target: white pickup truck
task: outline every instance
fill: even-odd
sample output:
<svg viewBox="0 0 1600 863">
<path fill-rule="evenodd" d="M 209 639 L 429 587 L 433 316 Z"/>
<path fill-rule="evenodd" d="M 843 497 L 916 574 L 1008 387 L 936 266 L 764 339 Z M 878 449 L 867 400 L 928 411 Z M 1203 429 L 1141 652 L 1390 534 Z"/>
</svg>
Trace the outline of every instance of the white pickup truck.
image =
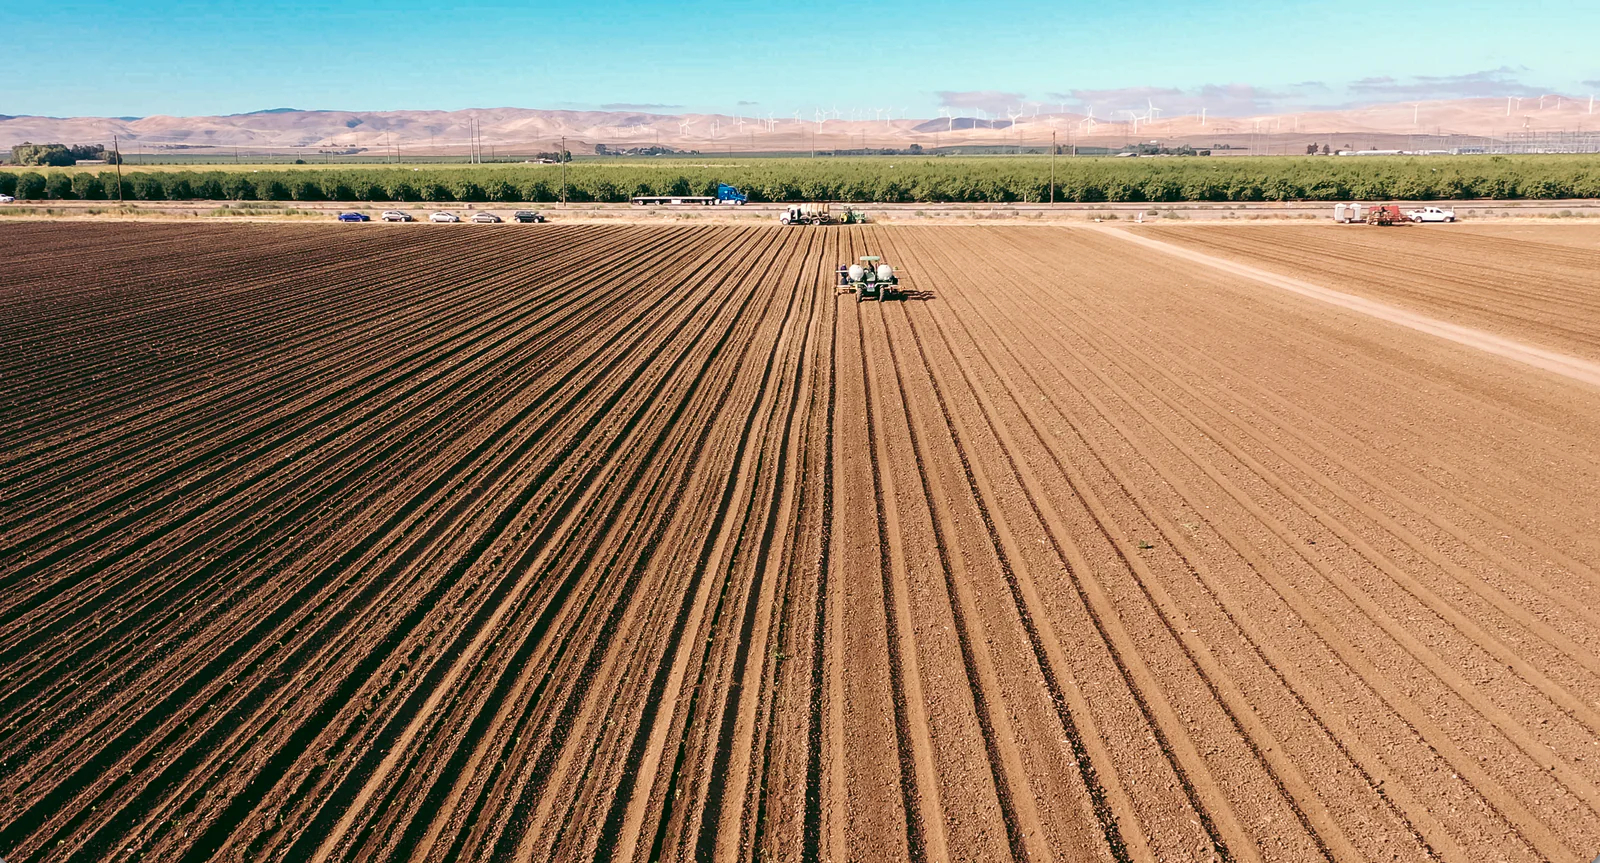
<svg viewBox="0 0 1600 863">
<path fill-rule="evenodd" d="M 1432 206 L 1411 210 L 1404 213 L 1413 223 L 1433 222 L 1454 222 L 1456 217 L 1453 210 L 1447 210 Z"/>
</svg>

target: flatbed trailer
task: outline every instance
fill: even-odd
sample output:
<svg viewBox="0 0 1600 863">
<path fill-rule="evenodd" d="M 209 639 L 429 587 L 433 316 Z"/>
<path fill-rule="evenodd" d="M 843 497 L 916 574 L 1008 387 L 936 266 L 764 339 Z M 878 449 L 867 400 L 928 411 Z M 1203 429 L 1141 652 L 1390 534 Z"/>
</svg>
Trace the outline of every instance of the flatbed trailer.
<svg viewBox="0 0 1600 863">
<path fill-rule="evenodd" d="M 718 202 L 718 198 L 707 196 L 638 196 L 631 198 L 631 202 L 636 205 L 712 205 Z"/>
<path fill-rule="evenodd" d="M 629 199 L 633 205 L 706 205 L 724 204 L 741 205 L 746 202 L 747 196 L 736 188 L 726 184 L 719 183 L 716 195 L 707 196 L 680 195 L 636 196 Z"/>
</svg>

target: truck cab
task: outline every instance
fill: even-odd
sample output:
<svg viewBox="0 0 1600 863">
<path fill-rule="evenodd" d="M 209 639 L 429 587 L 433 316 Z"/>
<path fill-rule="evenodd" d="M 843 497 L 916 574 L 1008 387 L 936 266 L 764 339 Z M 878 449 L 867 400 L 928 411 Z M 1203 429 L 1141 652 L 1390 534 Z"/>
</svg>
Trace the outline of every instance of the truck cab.
<svg viewBox="0 0 1600 863">
<path fill-rule="evenodd" d="M 743 205 L 747 200 L 747 195 L 734 186 L 718 182 L 716 198 L 718 204 L 726 204 Z"/>
</svg>

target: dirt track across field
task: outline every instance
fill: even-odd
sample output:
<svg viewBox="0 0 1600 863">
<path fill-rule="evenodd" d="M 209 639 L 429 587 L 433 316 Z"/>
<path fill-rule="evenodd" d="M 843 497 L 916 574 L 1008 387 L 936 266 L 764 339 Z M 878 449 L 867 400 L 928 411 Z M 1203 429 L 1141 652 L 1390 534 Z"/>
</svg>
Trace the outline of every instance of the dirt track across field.
<svg viewBox="0 0 1600 863">
<path fill-rule="evenodd" d="M 1152 227 L 1143 231 L 1149 237 L 1311 282 L 1323 288 L 1367 297 L 1452 323 L 1509 336 L 1531 344 L 1600 361 L 1600 226 L 1528 225 L 1515 230 L 1507 226 L 1467 225 L 1406 225 L 1389 228 L 1364 226 L 1262 226 L 1237 227 Z"/>
<path fill-rule="evenodd" d="M 1582 860 L 1600 849 L 1600 388 L 1088 228 L 517 226 L 432 231 L 44 222 L 0 225 L 9 257 L 0 287 L 0 836 L 5 860 L 1236 860 Z M 1588 359 L 1600 318 L 1585 299 L 1595 251 L 1423 229 L 1385 234 L 1213 228 L 1151 232 L 1151 237 Z M 903 269 L 905 295 L 864 304 L 832 287 L 832 267 L 871 252 Z M 1473 275 L 1500 267 L 1537 273 L 1537 290 Z"/>
<path fill-rule="evenodd" d="M 1465 327 L 1351 294 L 1332 290 L 1310 282 L 1278 274 L 1245 263 L 1229 260 L 1167 243 L 1139 232 L 1115 231 L 1107 235 L 1122 238 L 1149 249 L 1319 300 L 1515 361 L 1520 362 L 1591 385 L 1600 386 L 1600 364 L 1511 339 L 1483 330 Z"/>
</svg>

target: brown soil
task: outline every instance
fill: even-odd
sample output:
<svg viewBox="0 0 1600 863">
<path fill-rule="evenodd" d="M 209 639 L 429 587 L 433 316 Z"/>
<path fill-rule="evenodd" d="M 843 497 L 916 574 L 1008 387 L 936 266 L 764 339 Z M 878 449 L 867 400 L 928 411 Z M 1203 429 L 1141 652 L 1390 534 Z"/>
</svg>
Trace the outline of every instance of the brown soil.
<svg viewBox="0 0 1600 863">
<path fill-rule="evenodd" d="M 1595 251 L 1600 249 L 1600 223 L 1553 223 L 1546 221 L 1534 221 L 1502 224 L 1486 223 L 1467 223 L 1460 226 L 1458 230 L 1490 237 L 1518 240 L 1534 243 L 1568 246 Z"/>
<path fill-rule="evenodd" d="M 1584 859 L 1600 841 L 1600 456 L 1594 447 L 1600 388 L 1088 228 L 527 226 L 475 231 L 328 231 L 322 226 L 0 224 L 9 259 L 0 295 L 0 660 L 0 853 L 8 860 L 1260 860 Z M 1537 293 L 1472 278 L 1517 251 L 1516 241 L 1457 232 L 1308 232 L 1278 227 L 1151 234 L 1302 277 L 1349 276 L 1336 288 L 1556 347 L 1587 346 L 1581 291 L 1550 256 L 1522 260 Z M 833 266 L 870 252 L 902 267 L 909 292 L 898 301 L 861 303 L 831 287 Z"/>
<path fill-rule="evenodd" d="M 1147 236 L 1308 281 L 1321 287 L 1397 305 L 1448 322 L 1498 333 L 1532 344 L 1600 360 L 1600 292 L 1596 291 L 1596 273 L 1600 273 L 1600 225 L 1409 225 L 1386 228 L 1322 224 L 1302 226 L 1252 226 L 1248 228 L 1152 226 Z"/>
</svg>

